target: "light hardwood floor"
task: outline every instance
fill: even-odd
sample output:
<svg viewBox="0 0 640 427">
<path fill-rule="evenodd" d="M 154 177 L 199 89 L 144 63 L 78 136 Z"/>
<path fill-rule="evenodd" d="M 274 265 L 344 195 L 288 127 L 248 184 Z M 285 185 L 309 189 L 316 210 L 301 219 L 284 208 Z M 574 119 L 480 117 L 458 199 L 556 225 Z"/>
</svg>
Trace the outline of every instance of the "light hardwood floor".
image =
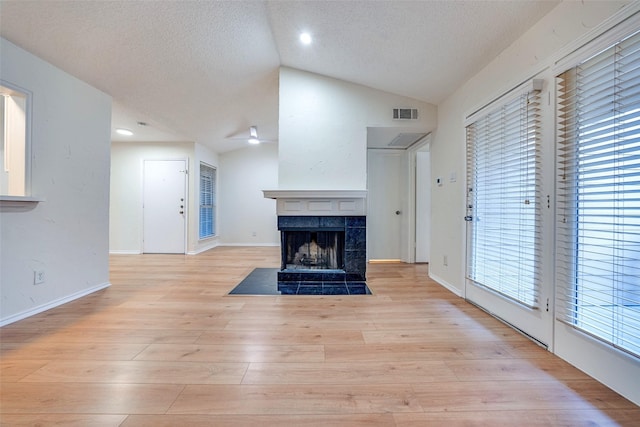
<svg viewBox="0 0 640 427">
<path fill-rule="evenodd" d="M 378 264 L 368 265 L 368 282 L 374 296 L 228 296 L 228 292 L 255 267 L 278 267 L 278 248 L 242 248 L 220 247 L 197 256 L 147 255 L 111 257 L 111 288 L 0 329 L 1 349 L 1 381 L 0 418 L 2 426 L 45 425 L 102 426 L 441 426 L 549 426 L 640 425 L 640 408 L 428 279 L 426 265 Z"/>
</svg>

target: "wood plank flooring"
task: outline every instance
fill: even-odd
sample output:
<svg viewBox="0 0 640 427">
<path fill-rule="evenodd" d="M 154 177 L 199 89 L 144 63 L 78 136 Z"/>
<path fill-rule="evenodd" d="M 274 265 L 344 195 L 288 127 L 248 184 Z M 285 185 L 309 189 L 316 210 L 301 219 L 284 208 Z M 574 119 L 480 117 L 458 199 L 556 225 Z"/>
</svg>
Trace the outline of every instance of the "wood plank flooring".
<svg viewBox="0 0 640 427">
<path fill-rule="evenodd" d="M 111 288 L 0 329 L 0 425 L 5 426 L 61 425 L 68 426 L 429 426 L 640 426 L 640 408 L 428 279 L 427 265 L 373 264 L 368 266 L 368 284 L 374 295 L 352 296 L 261 296 L 227 295 L 229 291 L 256 267 L 278 267 L 279 248 L 220 247 L 197 256 L 157 255 L 119 255 L 111 257 Z"/>
</svg>

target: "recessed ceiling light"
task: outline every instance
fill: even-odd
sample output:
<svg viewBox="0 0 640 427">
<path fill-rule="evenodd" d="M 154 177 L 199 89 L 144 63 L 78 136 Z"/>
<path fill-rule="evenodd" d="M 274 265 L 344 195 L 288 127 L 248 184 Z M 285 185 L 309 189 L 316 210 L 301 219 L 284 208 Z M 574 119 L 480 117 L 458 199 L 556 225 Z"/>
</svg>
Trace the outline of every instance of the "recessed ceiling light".
<svg viewBox="0 0 640 427">
<path fill-rule="evenodd" d="M 312 38 L 310 34 L 305 32 L 300 34 L 300 40 L 303 44 L 307 45 L 311 44 L 312 40 Z"/>
<path fill-rule="evenodd" d="M 127 129 L 123 129 L 119 128 L 120 129 L 116 129 L 116 133 L 121 134 L 119 135 L 132 136 L 133 134 L 133 132 Z"/>
</svg>

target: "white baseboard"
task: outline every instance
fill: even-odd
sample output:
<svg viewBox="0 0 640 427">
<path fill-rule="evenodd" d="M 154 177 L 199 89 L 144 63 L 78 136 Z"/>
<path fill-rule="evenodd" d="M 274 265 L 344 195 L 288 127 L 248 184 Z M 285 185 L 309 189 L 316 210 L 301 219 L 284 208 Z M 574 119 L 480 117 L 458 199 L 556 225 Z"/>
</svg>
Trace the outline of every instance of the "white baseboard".
<svg viewBox="0 0 640 427">
<path fill-rule="evenodd" d="M 26 318 L 54 308 L 85 296 L 108 287 L 112 284 L 107 282 L 74 293 L 65 297 L 60 298 L 39 306 L 10 316 L 6 318 L 0 319 L 0 327 L 7 325 Z"/>
<path fill-rule="evenodd" d="M 137 250 L 111 250 L 110 249 L 109 254 L 118 255 L 138 255 L 142 253 L 141 251 Z"/>
<path fill-rule="evenodd" d="M 280 246 L 280 245 L 279 241 L 278 243 L 222 243 L 218 245 L 221 246 L 227 246 L 246 247 L 276 247 Z"/>
<path fill-rule="evenodd" d="M 437 282 L 439 284 L 449 290 L 456 295 L 460 297 L 463 297 L 462 292 L 463 291 L 454 286 L 449 283 L 435 274 L 429 273 L 429 277 L 433 280 Z"/>
<path fill-rule="evenodd" d="M 206 251 L 214 248 L 220 245 L 218 241 L 217 240 L 213 242 L 208 243 L 210 244 L 203 245 L 197 248 L 196 250 L 187 252 L 187 255 L 196 255 Z"/>
</svg>

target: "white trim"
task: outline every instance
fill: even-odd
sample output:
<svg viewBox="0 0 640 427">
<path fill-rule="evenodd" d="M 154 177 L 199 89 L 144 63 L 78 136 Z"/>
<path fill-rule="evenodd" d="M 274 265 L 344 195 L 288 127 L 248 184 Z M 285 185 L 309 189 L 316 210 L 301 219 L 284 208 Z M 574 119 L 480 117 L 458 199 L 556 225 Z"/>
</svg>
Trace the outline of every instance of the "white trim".
<svg viewBox="0 0 640 427">
<path fill-rule="evenodd" d="M 45 201 L 46 199 L 42 197 L 30 196 L 18 196 L 0 195 L 0 202 L 6 202 L 29 203 L 36 203 Z"/>
<path fill-rule="evenodd" d="M 289 198 L 298 199 L 313 199 L 318 198 L 322 199 L 353 198 L 366 198 L 367 194 L 367 190 L 263 190 L 264 198 L 281 199 Z"/>
<path fill-rule="evenodd" d="M 640 388 L 638 384 L 636 373 L 640 371 L 640 365 L 639 360 L 625 352 L 616 349 L 594 338 L 559 321 L 555 321 L 555 343 L 554 354 L 636 404 L 640 404 Z M 576 358 L 576 354 L 581 355 Z"/>
<path fill-rule="evenodd" d="M 559 52 L 552 61 L 554 75 L 561 73 L 573 67 L 604 50 L 608 48 L 617 42 L 635 32 L 640 28 L 640 2 L 635 1 L 629 4 L 624 7 L 618 12 L 572 43 Z"/>
<path fill-rule="evenodd" d="M 47 303 L 22 312 L 15 314 L 3 319 L 0 319 L 0 327 L 4 326 L 43 312 L 83 297 L 111 286 L 111 282 L 106 282 L 101 284 L 88 288 L 58 299 L 51 301 Z"/>
<path fill-rule="evenodd" d="M 544 80 L 539 78 L 533 78 L 545 70 L 542 70 L 533 76 L 514 86 L 510 89 L 490 101 L 470 114 L 466 115 L 465 116 L 464 126 L 466 127 L 493 111 L 523 95 L 529 93 L 536 91 L 542 91 L 544 87 Z"/>
<path fill-rule="evenodd" d="M 220 246 L 220 244 L 216 239 L 215 241 L 211 241 L 206 244 L 200 245 L 194 250 L 189 251 L 188 250 L 187 255 L 196 255 L 214 248 Z"/>
<path fill-rule="evenodd" d="M 366 203 L 367 190 L 263 190 L 264 198 L 276 199 L 276 212 L 278 216 L 361 216 L 366 215 L 367 208 Z"/>
<path fill-rule="evenodd" d="M 193 174 L 194 184 L 195 189 L 194 193 L 197 197 L 197 207 L 195 210 L 196 221 L 195 221 L 197 229 L 195 233 L 197 237 L 197 245 L 204 241 L 218 238 L 218 230 L 219 224 L 218 219 L 219 185 L 218 187 L 219 177 L 218 167 L 204 161 L 200 160 L 198 164 L 198 172 Z M 200 215 L 201 209 L 200 201 L 202 196 L 202 188 L 201 184 L 202 180 L 202 166 L 212 169 L 214 177 L 212 189 L 213 194 L 215 197 L 215 202 L 213 205 L 213 215 L 212 219 L 213 223 L 212 235 L 200 237 L 200 233 L 201 219 Z M 187 254 L 195 254 L 201 252 L 197 250 L 187 252 Z"/>
<path fill-rule="evenodd" d="M 139 255 L 143 253 L 139 250 L 110 250 L 109 253 L 111 255 Z"/>
<path fill-rule="evenodd" d="M 417 197 L 416 193 L 417 187 L 416 183 L 417 165 L 417 153 L 421 151 L 430 152 L 432 138 L 432 134 L 430 133 L 419 141 L 407 149 L 408 161 L 408 184 L 407 189 L 408 193 L 407 220 L 407 263 L 416 263 L 416 211 Z M 429 240 L 428 245 L 432 244 Z M 431 199 L 431 193 L 428 198 Z M 431 205 L 430 199 L 428 204 Z M 431 240 L 431 233 L 429 237 Z"/>
<path fill-rule="evenodd" d="M 0 85 L 25 95 L 26 100 L 25 109 L 25 141 L 24 145 L 25 155 L 25 170 L 24 193 L 25 197 L 31 196 L 32 186 L 32 121 L 33 99 L 33 92 L 0 78 Z M 34 200 L 29 200 L 29 202 L 37 202 L 44 201 L 44 199 L 35 197 Z"/>
<path fill-rule="evenodd" d="M 279 247 L 281 243 L 277 242 L 279 243 L 222 243 L 217 246 L 225 247 L 223 246 L 238 247 Z"/>
<path fill-rule="evenodd" d="M 0 212 L 21 211 L 30 210 L 36 207 L 40 203 L 46 201 L 44 197 L 22 196 L 0 196 Z"/>
<path fill-rule="evenodd" d="M 462 297 L 462 291 L 446 281 L 440 277 L 430 272 L 429 272 L 428 276 L 433 280 L 456 295 L 460 297 Z"/>
</svg>

